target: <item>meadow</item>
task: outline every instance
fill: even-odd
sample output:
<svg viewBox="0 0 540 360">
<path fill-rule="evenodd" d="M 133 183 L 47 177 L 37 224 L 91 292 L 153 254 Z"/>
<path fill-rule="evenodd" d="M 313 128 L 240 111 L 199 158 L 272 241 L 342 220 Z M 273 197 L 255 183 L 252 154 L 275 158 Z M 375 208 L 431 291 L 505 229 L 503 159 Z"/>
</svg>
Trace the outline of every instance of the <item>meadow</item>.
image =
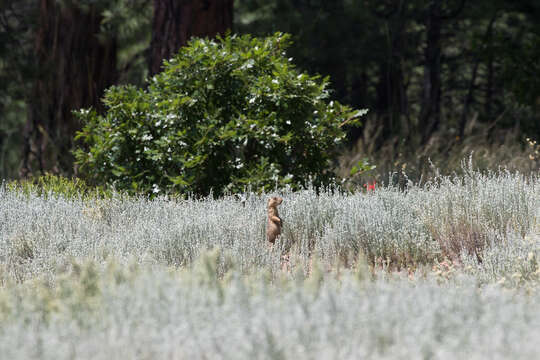
<svg viewBox="0 0 540 360">
<path fill-rule="evenodd" d="M 374 191 L 349 192 L 332 189 L 278 193 L 285 199 L 279 211 L 284 221 L 283 235 L 272 249 L 265 244 L 265 205 L 268 194 L 247 193 L 219 198 L 155 198 L 133 197 L 112 193 L 109 197 L 27 190 L 5 184 L 0 187 L 0 352 L 2 359 L 185 359 L 356 359 L 360 358 L 453 359 L 530 359 L 539 357 L 540 319 L 539 281 L 540 277 L 540 176 L 506 171 L 477 171 L 466 165 L 459 176 L 438 176 L 425 183 L 378 186 Z"/>
</svg>

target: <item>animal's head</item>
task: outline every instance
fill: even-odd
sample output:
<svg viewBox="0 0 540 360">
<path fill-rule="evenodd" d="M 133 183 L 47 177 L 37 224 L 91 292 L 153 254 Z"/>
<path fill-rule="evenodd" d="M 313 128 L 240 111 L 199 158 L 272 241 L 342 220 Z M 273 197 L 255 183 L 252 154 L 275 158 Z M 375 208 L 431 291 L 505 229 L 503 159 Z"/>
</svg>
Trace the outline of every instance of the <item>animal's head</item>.
<svg viewBox="0 0 540 360">
<path fill-rule="evenodd" d="M 283 198 L 275 196 L 276 197 L 270 197 L 268 200 L 268 207 L 275 207 L 281 204 L 283 200 Z"/>
</svg>

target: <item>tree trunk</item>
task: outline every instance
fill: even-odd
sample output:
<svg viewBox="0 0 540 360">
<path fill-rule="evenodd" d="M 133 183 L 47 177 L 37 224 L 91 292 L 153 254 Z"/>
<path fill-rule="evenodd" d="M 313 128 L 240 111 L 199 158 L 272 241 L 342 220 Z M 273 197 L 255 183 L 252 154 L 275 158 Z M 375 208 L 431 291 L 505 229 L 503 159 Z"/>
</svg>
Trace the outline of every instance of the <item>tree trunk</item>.
<svg viewBox="0 0 540 360">
<path fill-rule="evenodd" d="M 401 1 L 399 10 L 396 15 L 396 17 L 389 26 L 392 30 L 387 30 L 392 33 L 388 33 L 389 50 L 386 67 L 386 83 L 388 98 L 388 103 L 385 105 L 388 112 L 388 123 L 384 126 L 388 128 L 383 132 L 383 137 L 387 139 L 393 135 L 397 135 L 401 137 L 407 137 L 406 131 L 407 125 L 404 119 L 408 119 L 408 101 L 404 82 L 403 63 L 404 62 L 403 55 L 406 44 L 406 20 L 404 12 L 404 2 Z"/>
<path fill-rule="evenodd" d="M 443 21 L 452 19 L 458 16 L 464 7 L 466 0 L 460 0 L 459 4 L 452 10 L 447 8 L 448 2 L 440 0 L 430 0 L 429 3 L 427 17 L 427 34 L 425 54 L 423 89 L 422 99 L 418 125 L 421 133 L 421 144 L 426 144 L 433 133 L 439 129 L 441 118 L 441 95 L 442 87 L 441 83 L 442 33 L 442 29 Z"/>
<path fill-rule="evenodd" d="M 487 37 L 486 46 L 488 50 L 487 61 L 487 78 L 486 83 L 485 106 L 485 117 L 491 122 L 492 111 L 492 107 L 494 88 L 494 50 L 492 45 L 493 41 L 493 25 L 492 23 Z"/>
<path fill-rule="evenodd" d="M 419 128 L 422 129 L 422 136 L 421 143 L 425 144 L 433 133 L 437 130 L 440 124 L 441 75 L 441 30 L 442 26 L 441 5 L 441 0 L 432 0 L 429 5 L 427 27 L 427 38 L 426 43 L 422 102 L 419 118 Z"/>
<path fill-rule="evenodd" d="M 102 18 L 100 9 L 91 4 L 84 10 L 72 1 L 59 2 L 54 0 L 39 0 L 39 22 L 34 49 L 39 73 L 36 80 L 29 103 L 29 112 L 24 134 L 23 164 L 21 171 L 22 176 L 50 171 L 56 173 L 72 174 L 73 157 L 70 153 L 74 135 L 80 125 L 72 114 L 73 110 L 88 107 L 101 108 L 100 99 L 105 89 L 114 82 L 116 75 L 116 44 L 114 39 L 106 38 L 100 31 Z"/>
<path fill-rule="evenodd" d="M 159 72 L 164 59 L 169 59 L 178 51 L 180 47 L 184 46 L 192 36 L 203 37 L 213 37 L 219 34 L 223 34 L 228 30 L 232 29 L 233 15 L 233 0 L 182 0 L 178 1 L 162 0 L 154 0 L 154 12 L 152 30 L 150 68 L 150 74 L 153 75 Z"/>
<path fill-rule="evenodd" d="M 377 10 L 372 7 L 372 12 L 378 17 L 384 19 L 385 25 L 386 48 L 387 52 L 385 61 L 380 63 L 379 70 L 379 81 L 377 87 L 377 113 L 382 115 L 383 128 L 379 145 L 393 136 L 407 137 L 408 127 L 408 100 L 406 90 L 403 67 L 404 59 L 404 54 L 407 44 L 406 30 L 408 18 L 408 14 L 406 14 L 407 4 L 407 0 L 402 0 L 391 3 L 394 5 Z"/>
<path fill-rule="evenodd" d="M 475 56 L 471 78 L 468 89 L 467 95 L 464 102 L 459 128 L 459 133 L 460 139 L 463 139 L 466 126 L 468 119 L 468 112 L 474 97 L 473 96 L 478 69 L 481 59 L 481 55 L 485 52 L 487 45 L 486 45 L 490 40 L 494 23 L 497 16 L 497 11 L 489 22 L 482 40 L 481 50 L 480 48 Z M 492 61 L 490 61 L 488 68 L 488 88 L 486 100 L 491 102 L 491 95 Z M 487 102 L 486 103 L 486 109 L 488 109 Z M 492 59 L 491 55 L 488 56 Z M 490 54 L 491 50 L 489 50 Z"/>
</svg>

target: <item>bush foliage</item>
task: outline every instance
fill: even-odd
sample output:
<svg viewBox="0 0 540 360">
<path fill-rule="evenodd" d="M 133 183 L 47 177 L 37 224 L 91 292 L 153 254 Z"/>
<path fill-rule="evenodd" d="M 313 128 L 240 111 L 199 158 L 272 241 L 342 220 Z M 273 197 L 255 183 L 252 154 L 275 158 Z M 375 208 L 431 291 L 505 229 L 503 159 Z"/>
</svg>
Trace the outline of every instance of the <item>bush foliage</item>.
<svg viewBox="0 0 540 360">
<path fill-rule="evenodd" d="M 330 183 L 335 176 L 329 167 L 346 135 L 343 127 L 359 125 L 358 119 L 365 111 L 356 111 L 329 99 L 328 79 L 309 75 L 298 70 L 284 52 L 290 44 L 289 36 L 279 33 L 267 38 L 229 35 L 216 40 L 194 39 L 172 59 L 165 62 L 161 73 L 150 79 L 148 89 L 141 89 L 131 86 L 111 87 L 103 98 L 107 111 L 103 116 L 91 109 L 78 111 L 78 116 L 86 126 L 76 135 L 83 145 L 74 152 L 80 170 L 90 181 L 112 183 L 119 189 L 150 193 L 188 192 L 205 195 L 212 191 L 216 194 L 241 191 L 249 186 L 254 190 L 268 190 L 289 185 L 293 188 L 300 188 L 309 182 L 317 186 Z"/>
</svg>

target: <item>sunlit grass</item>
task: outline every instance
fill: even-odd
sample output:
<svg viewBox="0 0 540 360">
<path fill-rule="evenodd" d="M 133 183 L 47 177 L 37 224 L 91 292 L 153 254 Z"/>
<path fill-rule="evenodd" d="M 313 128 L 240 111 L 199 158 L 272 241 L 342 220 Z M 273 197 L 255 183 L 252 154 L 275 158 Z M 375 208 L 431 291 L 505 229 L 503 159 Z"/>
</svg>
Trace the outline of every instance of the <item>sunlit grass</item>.
<svg viewBox="0 0 540 360">
<path fill-rule="evenodd" d="M 42 192 L 6 186 L 0 187 L 0 354 L 10 359 L 211 358 L 330 358 L 341 359 L 374 358 L 537 358 L 540 354 L 534 340 L 539 338 L 540 302 L 538 297 L 540 245 L 540 178 L 502 171 L 481 173 L 464 167 L 462 176 L 435 178 L 418 186 L 411 183 L 404 187 L 377 186 L 375 191 L 341 192 L 336 190 L 284 192 L 280 215 L 285 220 L 282 237 L 271 250 L 265 242 L 266 195 L 246 194 L 216 199 L 154 199 L 127 197 L 116 194 L 76 196 L 71 185 L 58 182 L 57 191 Z"/>
<path fill-rule="evenodd" d="M 36 280 L 19 285 L 9 284 L 0 289 L 0 352 L 8 359 L 101 359 L 122 358 L 137 359 L 230 358 L 239 359 L 268 358 L 295 359 L 424 358 L 453 359 L 457 358 L 532 359 L 540 354 L 536 342 L 539 336 L 540 304 L 535 296 L 521 291 L 508 291 L 501 285 L 491 285 L 479 289 L 473 277 L 462 276 L 448 280 L 428 272 L 422 279 L 412 280 L 405 274 L 379 272 L 373 276 L 368 270 L 343 270 L 338 277 L 315 264 L 311 276 L 283 273 L 273 279 L 263 271 L 245 277 L 233 266 L 220 277 L 216 276 L 219 263 L 219 253 L 211 252 L 199 258 L 191 270 L 107 263 L 101 267 L 92 263 L 75 265 L 71 272 L 58 275 L 55 286 Z"/>
</svg>

